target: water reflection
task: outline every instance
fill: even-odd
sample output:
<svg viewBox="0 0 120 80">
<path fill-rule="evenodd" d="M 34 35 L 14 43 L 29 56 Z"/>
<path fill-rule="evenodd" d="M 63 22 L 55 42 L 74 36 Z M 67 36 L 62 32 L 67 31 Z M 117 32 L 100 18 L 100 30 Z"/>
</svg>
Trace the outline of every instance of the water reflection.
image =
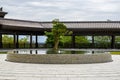
<svg viewBox="0 0 120 80">
<path fill-rule="evenodd" d="M 92 51 L 92 54 L 94 54 L 94 51 Z"/>
<path fill-rule="evenodd" d="M 73 50 L 60 50 L 56 51 L 50 50 L 15 50 L 14 53 L 23 54 L 91 54 L 102 53 L 106 53 L 103 51 L 93 51 L 89 50 L 91 51 L 87 51 Z"/>
</svg>

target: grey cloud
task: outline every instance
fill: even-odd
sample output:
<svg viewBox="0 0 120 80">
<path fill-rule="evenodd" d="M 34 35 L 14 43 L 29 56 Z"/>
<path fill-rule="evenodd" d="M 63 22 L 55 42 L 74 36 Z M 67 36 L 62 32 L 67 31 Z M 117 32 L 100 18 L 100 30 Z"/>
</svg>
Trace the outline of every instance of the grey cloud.
<svg viewBox="0 0 120 80">
<path fill-rule="evenodd" d="M 55 18 L 60 18 L 62 20 L 105 20 L 109 18 L 115 20 L 119 20 L 120 14 L 119 16 L 120 12 L 119 9 L 120 1 L 116 0 L 2 0 L 2 5 L 5 9 L 5 10 L 9 12 L 9 14 L 5 17 L 12 18 L 22 19 L 31 20 L 51 20 Z"/>
</svg>

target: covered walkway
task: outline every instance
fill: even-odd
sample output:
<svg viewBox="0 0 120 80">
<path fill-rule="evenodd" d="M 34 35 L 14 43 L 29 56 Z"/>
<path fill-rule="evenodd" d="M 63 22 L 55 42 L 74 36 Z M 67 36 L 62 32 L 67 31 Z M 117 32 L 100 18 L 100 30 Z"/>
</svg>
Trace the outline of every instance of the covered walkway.
<svg viewBox="0 0 120 80">
<path fill-rule="evenodd" d="M 29 35 L 30 37 L 30 48 L 32 48 L 32 36 L 35 36 L 35 48 L 38 48 L 38 36 L 40 35 L 44 35 L 44 31 L 50 31 L 52 27 L 52 23 L 51 21 L 49 22 L 45 22 L 39 21 L 41 22 L 33 21 L 20 20 L 14 19 L 8 19 L 4 18 L 5 14 L 6 14 L 8 13 L 1 10 L 0 13 L 0 48 L 3 48 L 2 41 L 2 35 L 5 34 L 13 35 L 14 41 L 14 48 L 19 48 L 19 44 L 18 39 L 19 41 L 19 35 Z M 110 36 L 111 38 L 111 43 L 109 47 L 110 48 L 115 48 L 115 38 L 116 36 L 120 36 L 120 21 L 62 21 L 62 23 L 63 23 L 67 26 L 68 30 L 74 31 L 72 35 L 68 35 L 72 37 L 72 44 L 71 42 L 72 48 L 75 48 L 76 44 L 75 43 L 75 36 L 92 36 L 92 44 L 90 48 L 94 48 L 95 43 L 94 38 L 94 36 Z"/>
</svg>

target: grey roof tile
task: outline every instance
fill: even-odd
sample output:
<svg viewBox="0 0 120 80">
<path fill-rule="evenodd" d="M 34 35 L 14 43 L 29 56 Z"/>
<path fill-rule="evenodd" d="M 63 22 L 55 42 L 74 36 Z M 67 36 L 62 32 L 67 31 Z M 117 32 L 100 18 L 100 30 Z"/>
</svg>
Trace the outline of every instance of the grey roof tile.
<svg viewBox="0 0 120 80">
<path fill-rule="evenodd" d="M 120 21 L 66 21 L 68 22 L 63 21 L 63 22 L 67 27 L 68 28 L 72 28 L 83 29 L 81 28 L 88 29 L 94 29 L 92 28 L 96 29 L 100 29 L 98 28 L 103 29 L 105 28 L 110 29 L 114 29 L 112 28 L 118 29 L 116 28 L 120 29 Z M 44 22 L 30 21 L 21 20 L 11 19 L 0 18 L 0 24 L 10 26 L 14 26 L 27 27 L 42 28 L 52 28 L 52 23 L 50 22 Z"/>
</svg>

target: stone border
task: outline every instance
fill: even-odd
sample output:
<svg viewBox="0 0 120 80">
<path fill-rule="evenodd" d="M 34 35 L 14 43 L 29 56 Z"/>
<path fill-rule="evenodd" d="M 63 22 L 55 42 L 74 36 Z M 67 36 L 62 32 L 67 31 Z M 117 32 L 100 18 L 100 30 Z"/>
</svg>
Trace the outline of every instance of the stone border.
<svg viewBox="0 0 120 80">
<path fill-rule="evenodd" d="M 5 60 L 13 62 L 29 63 L 33 63 L 48 64 L 81 64 L 94 63 L 98 63 L 111 62 L 112 60 L 111 54 L 107 53 L 90 54 L 18 54 L 10 52 L 7 54 L 7 59 Z"/>
</svg>

